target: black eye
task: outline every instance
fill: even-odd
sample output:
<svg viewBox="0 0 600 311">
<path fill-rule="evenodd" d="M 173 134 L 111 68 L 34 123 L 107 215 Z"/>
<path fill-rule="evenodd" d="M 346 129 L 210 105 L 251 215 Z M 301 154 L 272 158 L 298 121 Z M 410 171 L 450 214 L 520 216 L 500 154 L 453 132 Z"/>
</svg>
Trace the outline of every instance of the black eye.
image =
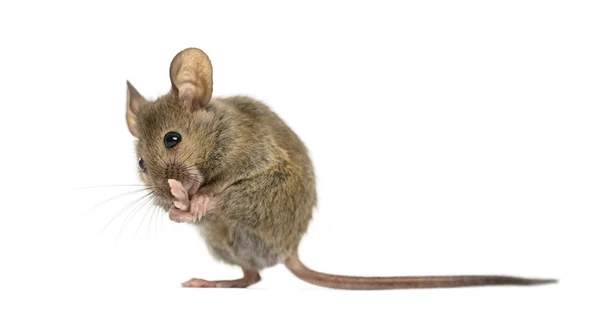
<svg viewBox="0 0 600 311">
<path fill-rule="evenodd" d="M 141 157 L 138 161 L 138 164 L 141 170 L 144 171 L 146 170 L 145 164 L 143 159 Z"/>
<path fill-rule="evenodd" d="M 181 136 L 179 133 L 175 132 L 168 132 L 164 137 L 164 143 L 166 147 L 167 148 L 171 148 L 177 145 L 181 140 Z"/>
</svg>

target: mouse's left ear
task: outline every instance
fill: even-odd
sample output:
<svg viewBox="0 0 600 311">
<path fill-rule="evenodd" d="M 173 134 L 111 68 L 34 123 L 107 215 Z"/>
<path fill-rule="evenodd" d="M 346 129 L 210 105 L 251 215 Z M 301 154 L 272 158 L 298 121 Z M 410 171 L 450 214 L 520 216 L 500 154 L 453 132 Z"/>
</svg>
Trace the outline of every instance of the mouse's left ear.
<svg viewBox="0 0 600 311">
<path fill-rule="evenodd" d="M 206 54 L 201 50 L 196 48 L 188 48 L 178 53 L 171 62 L 170 68 L 171 92 L 179 98 L 179 102 L 193 111 L 204 108 L 210 100 L 212 96 L 212 65 L 210 60 Z"/>
<path fill-rule="evenodd" d="M 137 115 L 139 111 L 140 107 L 148 103 L 148 101 L 143 97 L 138 92 L 128 80 L 127 82 L 127 106 L 126 117 L 127 123 L 129 130 L 133 136 L 138 137 L 137 124 Z"/>
</svg>

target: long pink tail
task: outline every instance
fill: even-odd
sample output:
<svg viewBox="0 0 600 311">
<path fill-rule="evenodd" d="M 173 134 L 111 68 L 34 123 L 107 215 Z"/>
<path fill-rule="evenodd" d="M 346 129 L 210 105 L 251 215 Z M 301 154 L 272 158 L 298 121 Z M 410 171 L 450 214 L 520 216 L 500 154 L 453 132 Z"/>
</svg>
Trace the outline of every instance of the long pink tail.
<svg viewBox="0 0 600 311">
<path fill-rule="evenodd" d="M 304 265 L 299 259 L 297 255 L 292 255 L 285 262 L 286 267 L 295 275 L 299 278 L 309 283 L 319 286 L 338 289 L 359 290 L 407 289 L 420 288 L 438 288 L 480 286 L 505 285 L 538 285 L 556 283 L 558 280 L 548 279 L 532 279 L 508 276 L 486 275 L 462 276 L 427 276 L 405 277 L 362 277 L 346 276 L 327 274 L 312 270 Z"/>
</svg>

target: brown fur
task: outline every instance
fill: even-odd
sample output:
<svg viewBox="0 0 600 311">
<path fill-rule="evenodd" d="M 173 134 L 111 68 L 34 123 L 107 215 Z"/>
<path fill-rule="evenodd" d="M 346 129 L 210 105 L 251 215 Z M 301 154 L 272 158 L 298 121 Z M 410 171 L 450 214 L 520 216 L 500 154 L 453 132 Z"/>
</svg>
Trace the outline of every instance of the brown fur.
<svg viewBox="0 0 600 311">
<path fill-rule="evenodd" d="M 167 180 L 174 179 L 189 183 L 189 167 L 195 167 L 200 172 L 202 183 L 197 193 L 209 194 L 215 207 L 199 221 L 199 229 L 214 257 L 244 269 L 245 277 L 239 280 L 212 282 L 196 279 L 183 283 L 192 286 L 248 286 L 259 280 L 258 271 L 282 262 L 297 276 L 308 282 L 327 287 L 353 289 L 376 289 L 514 284 L 523 285 L 544 283 L 549 281 L 495 276 L 466 277 L 462 276 L 406 278 L 368 278 L 337 276 L 316 272 L 305 267 L 299 260 L 297 254 L 298 246 L 309 225 L 317 200 L 314 171 L 306 147 L 295 133 L 263 103 L 248 97 L 209 98 L 212 91 L 212 67 L 208 58 L 199 49 L 186 49 L 177 55 L 171 65 L 172 90 L 154 101 L 145 100 L 128 82 L 128 98 L 127 121 L 131 133 L 137 137 L 136 152 L 146 162 L 146 172 L 140 172 L 141 179 L 154 190 L 157 203 L 166 209 L 171 207 L 173 200 Z M 165 148 L 162 137 L 171 130 L 180 133 L 183 139 L 173 148 Z"/>
<path fill-rule="evenodd" d="M 300 140 L 282 121 L 263 104 L 247 97 L 235 97 L 213 100 L 202 110 L 192 112 L 182 107 L 171 93 L 141 107 L 137 119 L 138 140 L 136 146 L 138 157 L 143 158 L 147 167 L 147 173 L 140 173 L 142 179 L 151 186 L 157 187 L 157 194 L 164 196 L 163 207 L 167 208 L 171 205 L 164 162 L 177 162 L 184 166 L 196 165 L 206 181 L 202 188 L 219 183 L 226 183 L 226 189 L 214 196 L 216 207 L 200 223 L 202 233 L 213 254 L 220 259 L 247 268 L 260 269 L 277 264 L 296 250 L 302 236 L 306 231 L 316 203 L 315 180 L 311 163 L 305 147 Z M 179 132 L 183 137 L 181 143 L 173 149 L 166 149 L 161 138 L 169 131 Z M 230 255 L 219 256 L 225 252 Z"/>
</svg>

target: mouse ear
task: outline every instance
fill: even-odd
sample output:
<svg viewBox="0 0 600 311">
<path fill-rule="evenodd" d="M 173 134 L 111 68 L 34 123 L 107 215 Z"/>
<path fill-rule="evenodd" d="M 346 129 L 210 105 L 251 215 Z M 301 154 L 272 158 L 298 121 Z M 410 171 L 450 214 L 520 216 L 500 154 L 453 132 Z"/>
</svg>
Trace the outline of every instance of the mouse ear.
<svg viewBox="0 0 600 311">
<path fill-rule="evenodd" d="M 196 48 L 188 48 L 178 53 L 173 59 L 170 66 L 170 78 L 172 86 L 171 92 L 179 98 L 179 103 L 192 110 L 196 110 L 204 108 L 211 98 L 212 94 L 212 65 L 210 60 L 206 54 L 201 50 Z"/>
<path fill-rule="evenodd" d="M 137 126 L 137 115 L 139 111 L 140 107 L 148 103 L 146 99 L 142 97 L 129 81 L 127 81 L 127 108 L 126 117 L 127 123 L 129 130 L 133 136 L 138 137 Z"/>
</svg>

